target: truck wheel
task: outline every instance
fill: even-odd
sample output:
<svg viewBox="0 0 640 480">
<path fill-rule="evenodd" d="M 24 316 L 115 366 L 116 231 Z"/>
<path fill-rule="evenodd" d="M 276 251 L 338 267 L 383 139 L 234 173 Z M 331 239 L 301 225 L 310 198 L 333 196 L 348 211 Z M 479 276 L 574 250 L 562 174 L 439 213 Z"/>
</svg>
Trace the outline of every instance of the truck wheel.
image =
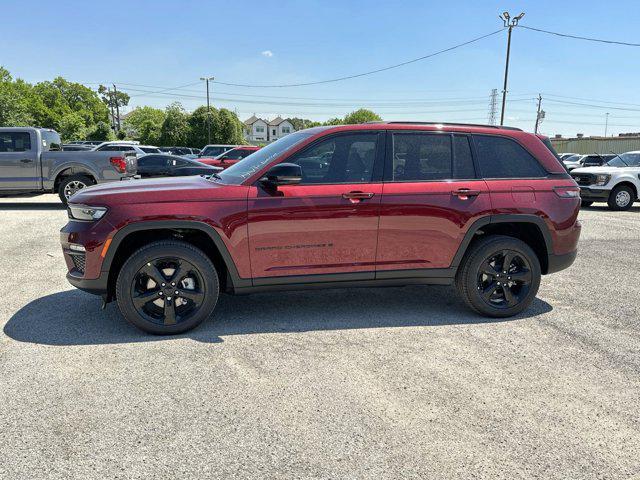
<svg viewBox="0 0 640 480">
<path fill-rule="evenodd" d="M 196 327 L 210 316 L 216 305 L 219 293 L 219 285 L 217 272 L 211 260 L 200 250 L 189 243 L 178 241 L 158 241 L 140 248 L 126 260 L 118 275 L 116 285 L 116 297 L 118 306 L 125 319 L 141 330 L 149 333 L 161 335 L 183 333 Z"/>
<path fill-rule="evenodd" d="M 92 178 L 83 174 L 76 174 L 64 178 L 60 183 L 58 187 L 58 193 L 62 203 L 66 206 L 70 197 L 78 191 L 94 184 Z"/>
<path fill-rule="evenodd" d="M 529 307 L 538 292 L 541 276 L 540 264 L 536 255 L 528 245 L 516 238 L 499 235 L 493 235 L 482 239 L 473 245 L 466 255 L 456 275 L 456 286 L 461 297 L 470 308 L 485 316 L 492 317 L 507 317 L 515 315 Z"/>
<path fill-rule="evenodd" d="M 588 207 L 592 205 L 593 203 L 593 201 L 583 201 L 585 200 L 581 201 L 581 206 L 584 207 Z"/>
<path fill-rule="evenodd" d="M 628 186 L 624 185 L 617 185 L 611 192 L 607 203 L 610 209 L 616 211 L 624 211 L 629 210 L 632 206 L 635 199 L 635 194 L 632 188 Z"/>
</svg>

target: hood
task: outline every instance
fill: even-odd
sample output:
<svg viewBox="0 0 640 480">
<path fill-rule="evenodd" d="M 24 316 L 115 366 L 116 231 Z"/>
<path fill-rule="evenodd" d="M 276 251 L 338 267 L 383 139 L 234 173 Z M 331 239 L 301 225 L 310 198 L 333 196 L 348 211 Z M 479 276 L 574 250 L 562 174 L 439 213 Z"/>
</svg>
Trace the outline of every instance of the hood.
<svg viewBox="0 0 640 480">
<path fill-rule="evenodd" d="M 248 187 L 233 185 L 227 185 L 206 179 L 200 176 L 186 176 L 184 177 L 158 178 L 141 180 L 137 179 L 112 182 L 96 185 L 80 190 L 70 198 L 70 203 L 98 206 L 107 206 L 121 204 L 137 204 L 171 202 L 204 201 L 245 198 Z"/>
<path fill-rule="evenodd" d="M 573 169 L 571 172 L 572 174 L 575 173 L 577 174 L 582 173 L 605 174 L 609 174 L 613 171 L 619 171 L 620 169 L 616 167 L 606 166 L 595 166 L 593 167 L 585 167 Z"/>
</svg>

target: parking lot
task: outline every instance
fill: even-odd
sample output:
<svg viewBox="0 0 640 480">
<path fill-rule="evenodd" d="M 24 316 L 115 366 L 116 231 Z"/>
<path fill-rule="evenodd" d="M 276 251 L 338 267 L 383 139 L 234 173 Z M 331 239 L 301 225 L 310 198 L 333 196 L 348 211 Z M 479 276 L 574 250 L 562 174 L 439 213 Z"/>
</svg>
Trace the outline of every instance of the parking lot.
<svg viewBox="0 0 640 480">
<path fill-rule="evenodd" d="M 632 478 L 640 472 L 640 207 L 617 214 L 603 205 L 581 211 L 583 226 L 579 257 L 572 268 L 545 278 L 534 307 L 518 317 L 498 322 L 471 314 L 447 286 L 276 293 L 239 297 L 222 296 L 214 319 L 189 334 L 169 338 L 144 335 L 125 323 L 113 303 L 101 312 L 99 299 L 74 289 L 65 281 L 66 270 L 59 245 L 58 231 L 66 222 L 66 213 L 54 195 L 32 198 L 0 199 L 0 238 L 2 294 L 0 313 L 0 478 L 443 478 Z"/>
</svg>

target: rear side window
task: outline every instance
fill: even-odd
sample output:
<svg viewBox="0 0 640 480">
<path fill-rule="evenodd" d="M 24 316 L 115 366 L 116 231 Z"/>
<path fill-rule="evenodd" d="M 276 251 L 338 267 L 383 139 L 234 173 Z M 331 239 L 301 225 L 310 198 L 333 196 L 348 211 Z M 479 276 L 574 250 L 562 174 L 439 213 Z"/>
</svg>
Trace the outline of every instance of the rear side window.
<svg viewBox="0 0 640 480">
<path fill-rule="evenodd" d="M 48 130 L 41 130 L 43 149 L 45 151 L 62 151 L 61 144 L 61 140 L 59 135 L 57 132 Z"/>
<path fill-rule="evenodd" d="M 426 181 L 452 178 L 452 159 L 451 136 L 441 134 L 401 133 L 393 135 L 393 170 L 392 177 L 393 181 Z"/>
<path fill-rule="evenodd" d="M 0 133 L 0 152 L 23 152 L 31 150 L 31 145 L 30 134 L 27 132 L 8 132 L 4 133 Z"/>
<path fill-rule="evenodd" d="M 472 179 L 476 177 L 469 140 L 468 136 L 454 135 L 454 150 L 453 171 L 455 179 Z"/>
<path fill-rule="evenodd" d="M 494 136 L 474 135 L 474 140 L 480 169 L 481 173 L 484 178 L 537 178 L 546 176 L 545 172 L 535 158 L 521 146 L 516 142 L 507 138 Z"/>
</svg>

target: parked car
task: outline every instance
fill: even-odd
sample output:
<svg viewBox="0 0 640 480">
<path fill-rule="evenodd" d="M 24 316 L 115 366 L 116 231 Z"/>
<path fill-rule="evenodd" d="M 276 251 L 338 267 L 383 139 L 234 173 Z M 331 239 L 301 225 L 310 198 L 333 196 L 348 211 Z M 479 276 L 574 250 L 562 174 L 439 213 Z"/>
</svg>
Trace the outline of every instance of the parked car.
<svg viewBox="0 0 640 480">
<path fill-rule="evenodd" d="M 580 154 L 572 153 L 558 153 L 558 158 L 559 156 L 560 160 L 564 160 L 563 161 L 568 158 L 575 155 L 579 155 Z"/>
<path fill-rule="evenodd" d="M 262 147 L 256 146 L 239 146 L 228 151 L 214 158 L 199 158 L 199 161 L 205 164 L 213 166 L 220 167 L 224 169 L 229 167 L 259 150 Z"/>
<path fill-rule="evenodd" d="M 198 155 L 201 157 L 214 158 L 238 146 L 239 145 L 212 144 L 214 145 L 207 145 L 202 149 Z"/>
<path fill-rule="evenodd" d="M 579 188 L 555 156 L 549 140 L 511 127 L 391 122 L 311 128 L 287 135 L 214 176 L 143 180 L 95 187 L 78 193 L 69 205 L 69 221 L 60 236 L 71 285 L 101 296 L 106 303 L 115 299 L 125 319 L 143 330 L 157 334 L 173 334 L 193 329 L 212 314 L 220 292 L 238 294 L 283 289 L 426 284 L 455 285 L 463 301 L 479 314 L 503 318 L 524 311 L 534 299 L 542 276 L 569 267 L 575 259 L 581 226 L 577 218 L 580 206 Z M 301 167 L 301 160 L 323 156 L 328 166 L 322 171 Z"/>
<path fill-rule="evenodd" d="M 143 178 L 170 176 L 209 175 L 219 172 L 221 168 L 205 165 L 200 162 L 179 156 L 163 154 L 148 154 L 137 158 L 137 172 Z"/>
<path fill-rule="evenodd" d="M 570 171 L 575 168 L 582 166 L 581 163 L 581 159 L 585 156 L 581 154 L 573 154 L 573 155 L 566 157 L 562 159 L 562 163 L 564 164 L 568 171 Z"/>
<path fill-rule="evenodd" d="M 604 164 L 608 161 L 615 157 L 615 154 L 590 154 L 586 155 L 577 155 L 569 158 L 563 162 L 567 168 L 568 172 L 578 168 L 592 166 L 600 166 Z"/>
<path fill-rule="evenodd" d="M 62 144 L 62 150 L 65 151 L 88 151 L 92 150 L 92 146 L 88 145 L 80 144 L 76 143 L 73 143 L 69 144 Z"/>
<path fill-rule="evenodd" d="M 161 152 L 173 155 L 184 156 L 190 155 L 197 156 L 200 150 L 188 147 L 183 147 L 174 146 L 170 147 L 158 147 Z"/>
<path fill-rule="evenodd" d="M 582 200 L 582 206 L 589 206 L 595 202 L 606 202 L 611 210 L 629 210 L 638 199 L 640 188 L 640 151 L 632 151 L 615 156 L 604 165 L 574 169 L 571 174 L 580 187 L 580 193 Z"/>
<path fill-rule="evenodd" d="M 6 196 L 15 195 L 35 195 L 47 193 L 58 193 L 62 202 L 66 204 L 68 199 L 77 191 L 91 185 L 128 179 L 136 173 L 136 164 L 135 157 L 126 157 L 123 151 L 61 151 L 61 141 L 58 133 L 50 129 L 23 127 L 1 127 L 0 132 L 0 195 Z"/>
<path fill-rule="evenodd" d="M 131 152 L 138 157 L 147 154 L 155 153 L 158 154 L 162 153 L 159 148 L 154 146 L 142 145 L 126 142 L 104 142 L 93 149 L 96 151 L 120 151 Z"/>
</svg>

